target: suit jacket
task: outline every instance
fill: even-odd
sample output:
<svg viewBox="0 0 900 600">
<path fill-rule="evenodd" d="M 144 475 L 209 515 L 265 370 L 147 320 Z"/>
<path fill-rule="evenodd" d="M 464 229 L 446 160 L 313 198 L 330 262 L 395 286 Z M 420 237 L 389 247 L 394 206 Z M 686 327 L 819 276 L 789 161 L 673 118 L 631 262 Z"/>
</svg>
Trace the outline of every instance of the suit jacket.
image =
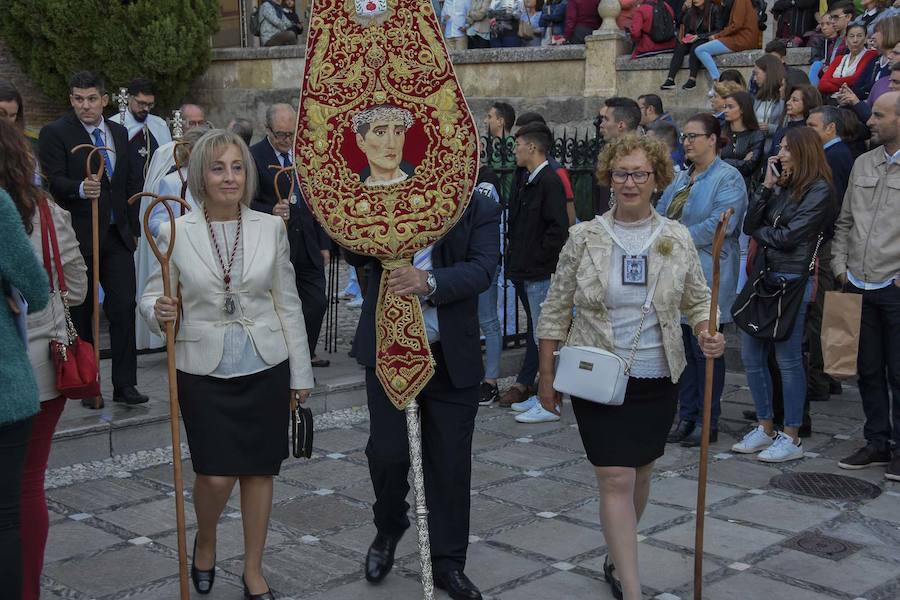
<svg viewBox="0 0 900 600">
<path fill-rule="evenodd" d="M 243 269 L 242 280 L 231 287 L 244 312 L 243 324 L 259 355 L 266 364 L 274 366 L 289 359 L 292 389 L 312 389 L 314 385 L 301 302 L 297 293 L 293 267 L 290 262 L 286 231 L 281 219 L 242 207 Z M 175 245 L 170 261 L 171 290 L 180 290 L 182 309 L 180 328 L 177 335 L 176 365 L 179 370 L 196 375 L 208 375 L 216 369 L 223 356 L 225 324 L 235 319 L 223 311 L 223 283 L 220 268 L 209 238 L 207 221 L 201 211 L 193 211 L 176 219 Z M 154 314 L 154 304 L 163 291 L 161 269 L 156 263 L 144 290 L 139 309 L 150 330 L 157 335 L 164 335 Z M 158 242 L 162 249 L 168 246 L 171 228 L 165 224 L 160 227 Z"/>
<path fill-rule="evenodd" d="M 331 248 L 331 241 L 314 217 L 296 186 L 297 203 L 290 205 L 290 216 L 288 222 L 289 239 L 291 248 L 291 260 L 293 264 L 310 262 L 320 269 L 324 269 L 324 262 L 320 250 Z M 268 167 L 272 165 L 280 165 L 281 161 L 268 139 L 268 137 L 249 148 L 258 172 L 258 182 L 257 191 L 251 206 L 255 210 L 271 214 L 277 200 L 275 189 L 275 175 L 277 171 Z M 283 175 L 278 182 L 282 197 L 287 197 L 290 187 L 289 179 Z"/>
<path fill-rule="evenodd" d="M 499 228 L 500 210 L 496 202 L 483 192 L 477 191 L 459 222 L 434 246 L 432 255 L 433 273 L 437 287 L 429 302 L 437 307 L 438 326 L 443 354 L 452 384 L 459 389 L 480 384 L 484 374 L 480 344 L 479 325 L 477 310 L 478 295 L 489 287 L 499 262 Z M 382 274 L 381 262 L 368 257 L 347 253 L 347 263 L 359 267 L 371 262 L 372 271 L 362 307 L 353 347 L 358 362 L 366 367 L 375 368 L 376 344 L 375 313 Z"/>
<path fill-rule="evenodd" d="M 71 110 L 66 115 L 42 128 L 39 138 L 39 156 L 43 172 L 49 183 L 49 191 L 59 205 L 72 214 L 72 224 L 84 256 L 92 256 L 91 211 L 91 201 L 80 197 L 79 192 L 80 185 L 87 175 L 85 168 L 86 150 L 72 154 L 71 150 L 79 144 L 94 144 L 92 139 Z M 130 154 L 126 128 L 109 119 L 105 119 L 115 148 L 115 165 L 111 182 L 104 171 L 101 181 L 101 193 L 99 201 L 99 233 L 101 248 L 104 243 L 110 224 L 110 212 L 115 215 L 115 226 L 126 246 L 132 251 L 136 249 L 135 239 L 140 233 L 136 206 L 128 206 L 127 201 L 130 196 L 141 190 L 141 181 L 136 179 L 130 163 Z"/>
</svg>

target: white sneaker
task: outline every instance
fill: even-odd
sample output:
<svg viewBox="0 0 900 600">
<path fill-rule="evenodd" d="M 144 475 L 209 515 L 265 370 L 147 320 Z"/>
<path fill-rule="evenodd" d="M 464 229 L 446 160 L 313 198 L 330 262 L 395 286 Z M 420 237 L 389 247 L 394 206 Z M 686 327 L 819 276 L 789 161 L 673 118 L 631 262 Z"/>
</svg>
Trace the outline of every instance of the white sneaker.
<svg viewBox="0 0 900 600">
<path fill-rule="evenodd" d="M 361 307 L 363 303 L 363 298 L 360 296 L 345 304 L 346 307 L 355 308 Z"/>
<path fill-rule="evenodd" d="M 745 435 L 741 441 L 731 447 L 732 452 L 748 454 L 756 453 L 769 447 L 775 442 L 777 436 L 771 437 L 767 434 L 762 426 L 758 426 Z"/>
<path fill-rule="evenodd" d="M 535 395 L 533 395 L 526 400 L 517 403 L 513 403 L 510 407 L 513 411 L 520 413 L 526 412 L 530 410 L 535 406 L 538 406 L 540 403 L 538 397 Z"/>
<path fill-rule="evenodd" d="M 529 410 L 520 414 L 515 417 L 515 421 L 522 423 L 538 423 L 560 421 L 560 416 L 546 410 L 538 403 Z"/>
<path fill-rule="evenodd" d="M 797 445 L 792 438 L 781 432 L 779 432 L 771 446 L 763 451 L 758 456 L 758 460 L 763 462 L 774 463 L 784 462 L 803 458 L 804 452 L 801 445 Z"/>
</svg>

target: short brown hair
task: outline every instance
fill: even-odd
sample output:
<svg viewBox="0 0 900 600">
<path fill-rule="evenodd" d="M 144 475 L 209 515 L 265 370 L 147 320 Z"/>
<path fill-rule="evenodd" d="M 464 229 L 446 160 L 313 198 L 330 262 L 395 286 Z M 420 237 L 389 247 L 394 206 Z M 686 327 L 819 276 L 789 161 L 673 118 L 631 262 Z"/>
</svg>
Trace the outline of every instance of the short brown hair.
<svg viewBox="0 0 900 600">
<path fill-rule="evenodd" d="M 900 15 L 896 15 L 891 17 L 882 19 L 875 24 L 873 31 L 882 33 L 882 47 L 878 50 L 889 50 L 894 48 L 900 41 Z"/>
<path fill-rule="evenodd" d="M 610 175 L 613 163 L 620 158 L 637 151 L 644 152 L 653 169 L 655 185 L 659 189 L 663 189 L 669 185 L 674 178 L 674 174 L 669 150 L 661 140 L 648 136 L 640 136 L 634 133 L 629 133 L 606 144 L 600 153 L 596 173 L 597 179 L 605 186 L 609 186 L 611 181 Z"/>
</svg>

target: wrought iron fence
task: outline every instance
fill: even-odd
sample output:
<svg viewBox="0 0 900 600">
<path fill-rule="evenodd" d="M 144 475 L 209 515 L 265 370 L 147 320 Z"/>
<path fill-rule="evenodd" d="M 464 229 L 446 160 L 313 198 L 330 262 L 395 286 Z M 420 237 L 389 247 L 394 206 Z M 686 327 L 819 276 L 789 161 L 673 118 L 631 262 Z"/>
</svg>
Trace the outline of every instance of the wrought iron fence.
<svg viewBox="0 0 900 600">
<path fill-rule="evenodd" d="M 592 219 L 595 213 L 593 194 L 594 183 L 593 172 L 601 143 L 599 138 L 586 132 L 582 138 L 576 131 L 571 135 L 564 129 L 561 137 L 555 137 L 548 154 L 554 158 L 567 170 L 573 190 L 577 218 L 582 221 Z M 503 250 L 505 256 L 507 245 L 507 206 L 516 188 L 517 169 L 515 157 L 515 141 L 512 136 L 502 137 L 489 136 L 481 138 L 481 164 L 490 166 L 499 180 L 499 192 L 504 209 L 502 217 Z M 503 277 L 498 296 L 502 299 L 501 320 L 504 348 L 511 346 L 518 347 L 525 342 L 525 323 L 521 315 L 520 304 L 516 298 L 514 287 L 510 281 Z"/>
</svg>

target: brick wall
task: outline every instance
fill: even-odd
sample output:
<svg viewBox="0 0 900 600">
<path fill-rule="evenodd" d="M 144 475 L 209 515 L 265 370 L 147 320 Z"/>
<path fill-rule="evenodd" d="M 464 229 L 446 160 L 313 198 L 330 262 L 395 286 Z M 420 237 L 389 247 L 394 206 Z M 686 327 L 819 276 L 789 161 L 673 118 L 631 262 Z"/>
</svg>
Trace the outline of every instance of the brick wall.
<svg viewBox="0 0 900 600">
<path fill-rule="evenodd" d="M 67 106 L 64 100 L 55 101 L 46 96 L 34 85 L 23 71 L 4 43 L 0 40 L 0 79 L 13 82 L 22 94 L 25 108 L 26 124 L 29 129 L 37 131 L 45 124 L 56 119 L 66 110 Z"/>
</svg>

